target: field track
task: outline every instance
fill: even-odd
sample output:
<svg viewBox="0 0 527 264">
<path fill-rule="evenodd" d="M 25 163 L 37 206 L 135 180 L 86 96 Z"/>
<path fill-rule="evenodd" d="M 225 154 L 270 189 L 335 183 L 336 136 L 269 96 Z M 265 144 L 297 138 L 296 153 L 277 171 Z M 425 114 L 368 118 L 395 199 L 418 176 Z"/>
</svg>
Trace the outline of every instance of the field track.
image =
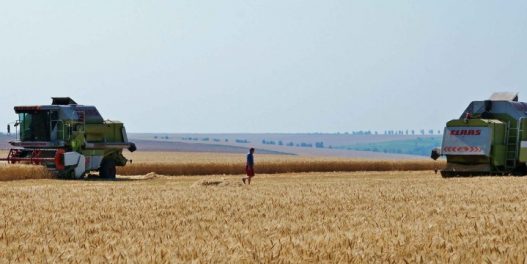
<svg viewBox="0 0 527 264">
<path fill-rule="evenodd" d="M 317 173 L 257 175 L 252 186 L 243 186 L 238 176 L 164 177 L 152 175 L 140 177 L 122 177 L 117 181 L 64 181 L 47 179 L 0 182 L 0 262 L 195 262 L 199 263 L 222 262 L 229 263 L 280 262 L 436 262 L 475 263 L 490 262 L 524 262 L 527 255 L 527 214 L 525 210 L 527 179 L 522 177 L 497 177 L 446 179 L 430 172 L 356 172 L 352 173 Z"/>
</svg>

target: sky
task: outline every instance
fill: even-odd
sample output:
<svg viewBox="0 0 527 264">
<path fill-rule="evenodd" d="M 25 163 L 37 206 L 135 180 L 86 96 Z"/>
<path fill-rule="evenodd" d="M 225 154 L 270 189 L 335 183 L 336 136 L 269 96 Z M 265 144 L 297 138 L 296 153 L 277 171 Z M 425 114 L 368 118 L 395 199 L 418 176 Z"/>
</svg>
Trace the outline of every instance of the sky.
<svg viewBox="0 0 527 264">
<path fill-rule="evenodd" d="M 130 1 L 88 1 L 0 1 L 0 124 L 16 120 L 13 105 L 49 104 L 51 96 L 69 96 L 81 104 L 96 105 L 104 118 L 124 122 L 129 132 L 197 133 L 340 132 L 359 130 L 414 129 L 442 129 L 446 121 L 458 117 L 471 100 L 487 99 L 493 91 L 519 91 L 521 99 L 527 100 L 527 1 L 369 1 L 337 0 L 315 1 L 306 0 Z"/>
</svg>

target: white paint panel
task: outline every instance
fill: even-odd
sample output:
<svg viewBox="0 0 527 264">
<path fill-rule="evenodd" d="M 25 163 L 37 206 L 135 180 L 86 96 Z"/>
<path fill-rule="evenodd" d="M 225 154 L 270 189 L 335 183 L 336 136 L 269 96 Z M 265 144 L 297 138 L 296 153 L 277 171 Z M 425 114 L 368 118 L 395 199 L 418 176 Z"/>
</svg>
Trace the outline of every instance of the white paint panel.
<svg viewBox="0 0 527 264">
<path fill-rule="evenodd" d="M 79 162 L 78 164 L 75 168 L 75 176 L 76 178 L 80 178 L 85 172 L 86 171 L 85 166 L 85 157 L 82 155 L 81 154 L 79 158 Z"/>
<path fill-rule="evenodd" d="M 81 154 L 77 152 L 67 152 L 65 153 L 64 154 L 64 165 L 66 166 L 70 166 L 77 165 L 79 162 Z"/>
<path fill-rule="evenodd" d="M 527 148 L 527 141 L 522 141 L 521 144 L 521 148 Z"/>
<path fill-rule="evenodd" d="M 67 166 L 74 166 L 75 179 L 76 178 L 80 178 L 86 171 L 86 160 L 85 156 L 77 152 L 68 152 L 64 153 L 64 165 Z"/>
<path fill-rule="evenodd" d="M 447 127 L 444 134 L 443 141 L 442 154 L 447 155 L 483 155 L 490 156 L 492 130 L 487 127 Z"/>
</svg>

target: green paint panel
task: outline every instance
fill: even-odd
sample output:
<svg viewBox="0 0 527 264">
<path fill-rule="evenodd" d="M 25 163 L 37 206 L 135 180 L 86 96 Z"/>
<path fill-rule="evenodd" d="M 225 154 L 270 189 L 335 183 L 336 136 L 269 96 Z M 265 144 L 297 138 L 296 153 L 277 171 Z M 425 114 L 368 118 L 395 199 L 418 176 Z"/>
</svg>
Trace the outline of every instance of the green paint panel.
<svg viewBox="0 0 527 264">
<path fill-rule="evenodd" d="M 527 162 L 527 148 L 522 148 L 520 149 L 520 153 L 519 160 L 522 162 Z"/>
</svg>

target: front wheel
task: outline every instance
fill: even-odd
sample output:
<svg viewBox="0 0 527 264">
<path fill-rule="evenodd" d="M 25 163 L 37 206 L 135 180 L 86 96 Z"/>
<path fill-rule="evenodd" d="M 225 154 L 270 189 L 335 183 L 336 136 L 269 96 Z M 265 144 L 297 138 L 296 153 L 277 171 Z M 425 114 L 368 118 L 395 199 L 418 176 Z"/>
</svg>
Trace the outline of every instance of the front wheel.
<svg viewBox="0 0 527 264">
<path fill-rule="evenodd" d="M 450 171 L 442 171 L 440 172 L 442 177 L 445 178 L 449 178 L 457 176 L 459 176 L 459 174 L 454 173 L 456 172 Z"/>
<path fill-rule="evenodd" d="M 515 170 L 513 170 L 512 175 L 517 176 L 526 176 L 527 174 L 527 166 L 524 162 L 523 164 L 519 164 Z"/>
<path fill-rule="evenodd" d="M 107 179 L 112 179 L 113 181 L 116 177 L 116 168 L 115 161 L 111 159 L 104 159 L 101 164 L 101 166 L 99 169 L 99 173 L 100 177 Z"/>
</svg>

